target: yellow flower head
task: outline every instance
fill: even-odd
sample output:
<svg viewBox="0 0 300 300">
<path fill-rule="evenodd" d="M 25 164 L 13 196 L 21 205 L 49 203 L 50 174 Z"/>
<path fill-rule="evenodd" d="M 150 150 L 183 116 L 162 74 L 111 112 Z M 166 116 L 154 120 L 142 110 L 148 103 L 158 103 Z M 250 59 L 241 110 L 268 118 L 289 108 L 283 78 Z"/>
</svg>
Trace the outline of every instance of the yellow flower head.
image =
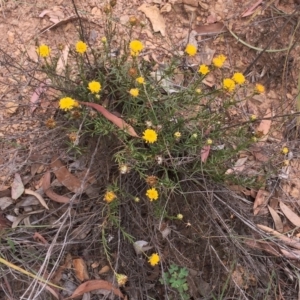
<svg viewBox="0 0 300 300">
<path fill-rule="evenodd" d="M 124 286 L 128 280 L 128 277 L 126 275 L 122 274 L 116 274 L 116 276 L 117 282 L 119 286 Z"/>
<path fill-rule="evenodd" d="M 196 46 L 195 46 L 192 44 L 188 44 L 185 49 L 185 51 L 189 56 L 193 56 L 197 53 L 197 49 Z"/>
<path fill-rule="evenodd" d="M 101 85 L 100 83 L 96 81 L 91 81 L 93 82 L 89 82 L 88 87 L 88 89 L 92 92 L 90 93 L 94 93 L 98 94 L 101 90 Z"/>
<path fill-rule="evenodd" d="M 256 114 L 255 116 L 254 114 L 250 116 L 250 120 L 253 121 L 255 121 L 257 119 Z"/>
<path fill-rule="evenodd" d="M 101 38 L 101 40 L 103 44 L 107 43 L 107 38 L 105 36 Z"/>
<path fill-rule="evenodd" d="M 137 40 L 134 40 L 130 42 L 129 47 L 131 51 L 131 55 L 134 56 L 138 56 L 140 52 L 144 49 L 144 47 L 141 41 Z"/>
<path fill-rule="evenodd" d="M 255 92 L 260 94 L 265 92 L 265 87 L 264 86 L 260 84 L 256 84 L 255 88 Z"/>
<path fill-rule="evenodd" d="M 207 139 L 206 143 L 207 145 L 211 145 L 213 143 L 212 139 Z"/>
<path fill-rule="evenodd" d="M 152 203 L 153 200 L 157 200 L 159 196 L 158 191 L 157 192 L 156 188 L 152 188 L 147 190 L 146 195 Z"/>
<path fill-rule="evenodd" d="M 85 43 L 82 41 L 78 41 L 76 44 L 76 51 L 81 54 L 83 54 L 87 51 L 87 47 L 86 43 Z"/>
<path fill-rule="evenodd" d="M 223 81 L 223 88 L 229 92 L 233 92 L 235 89 L 235 83 L 232 79 L 228 78 L 225 78 Z"/>
<path fill-rule="evenodd" d="M 49 56 L 51 51 L 49 47 L 47 45 L 43 44 L 39 46 L 36 50 L 37 54 L 41 57 L 45 57 L 44 58 Z"/>
<path fill-rule="evenodd" d="M 144 77 L 140 77 L 136 78 L 136 81 L 140 84 L 144 84 L 145 82 L 145 81 Z"/>
<path fill-rule="evenodd" d="M 183 219 L 183 215 L 181 214 L 177 214 L 177 218 L 178 220 L 182 220 Z"/>
<path fill-rule="evenodd" d="M 60 109 L 67 111 L 68 110 L 72 110 L 74 108 L 79 106 L 79 105 L 78 101 L 75 100 L 69 97 L 65 97 L 65 98 L 60 99 L 59 104 Z"/>
<path fill-rule="evenodd" d="M 245 78 L 243 74 L 238 72 L 236 74 L 235 72 L 232 78 L 235 82 L 237 84 L 244 84 L 245 80 Z"/>
<path fill-rule="evenodd" d="M 113 200 L 117 198 L 116 194 L 115 193 L 111 191 L 107 191 L 104 196 L 104 200 L 108 203 L 112 202 Z"/>
<path fill-rule="evenodd" d="M 160 258 L 158 254 L 157 253 L 153 253 L 149 258 L 149 259 L 148 261 L 151 266 L 154 266 L 158 264 L 160 260 Z"/>
<path fill-rule="evenodd" d="M 198 94 L 201 94 L 202 90 L 199 88 L 194 91 Z"/>
<path fill-rule="evenodd" d="M 178 139 L 181 137 L 181 133 L 179 132 L 175 132 L 174 135 L 175 138 Z"/>
<path fill-rule="evenodd" d="M 209 73 L 210 71 L 207 65 L 201 64 L 203 65 L 200 65 L 198 72 L 203 75 L 205 75 Z"/>
<path fill-rule="evenodd" d="M 139 94 L 139 90 L 136 88 L 132 88 L 134 89 L 130 89 L 129 93 L 134 97 L 137 97 Z"/>
<path fill-rule="evenodd" d="M 155 130 L 151 129 L 147 129 L 143 132 L 143 136 L 142 138 L 148 143 L 153 143 L 157 141 L 157 138 L 158 136 Z"/>
<path fill-rule="evenodd" d="M 286 147 L 283 147 L 282 150 L 282 154 L 287 154 L 289 151 L 290 150 Z"/>
<path fill-rule="evenodd" d="M 218 68 L 221 68 L 222 67 L 224 63 L 227 58 L 227 57 L 222 54 L 220 55 L 216 56 L 218 57 L 213 58 L 213 62 L 212 60 L 214 66 Z"/>
</svg>

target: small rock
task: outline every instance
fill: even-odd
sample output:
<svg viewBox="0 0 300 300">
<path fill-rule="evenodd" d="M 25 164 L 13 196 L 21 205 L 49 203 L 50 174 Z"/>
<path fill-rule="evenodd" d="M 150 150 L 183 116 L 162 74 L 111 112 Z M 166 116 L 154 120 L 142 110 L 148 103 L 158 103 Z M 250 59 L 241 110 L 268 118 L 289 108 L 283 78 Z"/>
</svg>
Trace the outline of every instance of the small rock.
<svg viewBox="0 0 300 300">
<path fill-rule="evenodd" d="M 92 8 L 91 13 L 92 15 L 97 16 L 101 16 L 102 14 L 101 10 L 97 7 L 96 6 Z"/>
<path fill-rule="evenodd" d="M 8 31 L 7 34 L 8 38 L 8 42 L 11 44 L 15 43 L 14 42 L 15 36 L 14 32 Z"/>
</svg>

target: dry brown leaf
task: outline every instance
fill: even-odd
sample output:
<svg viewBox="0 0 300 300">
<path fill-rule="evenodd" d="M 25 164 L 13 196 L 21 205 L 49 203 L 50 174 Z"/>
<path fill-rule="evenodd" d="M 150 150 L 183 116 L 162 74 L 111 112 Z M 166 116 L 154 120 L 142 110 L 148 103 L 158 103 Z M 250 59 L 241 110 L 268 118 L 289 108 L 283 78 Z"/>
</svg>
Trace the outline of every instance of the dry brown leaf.
<svg viewBox="0 0 300 300">
<path fill-rule="evenodd" d="M 237 160 L 233 168 L 228 169 L 225 173 L 226 174 L 238 173 L 243 171 L 245 167 L 245 165 L 244 165 L 248 158 L 248 156 L 245 157 L 241 158 L 240 158 Z"/>
<path fill-rule="evenodd" d="M 70 173 L 66 167 L 63 164 L 58 157 L 59 156 L 54 156 L 52 159 L 51 163 L 51 167 L 53 171 L 59 182 L 69 189 L 71 191 L 75 193 L 79 193 L 82 192 L 81 182 L 77 177 Z M 87 183 L 85 183 L 83 187 L 83 191 L 87 186 Z"/>
<path fill-rule="evenodd" d="M 111 268 L 107 265 L 103 267 L 99 270 L 98 274 L 99 272 L 99 275 L 109 272 Z"/>
<path fill-rule="evenodd" d="M 243 17 L 249 16 L 254 13 L 254 11 L 263 1 L 264 0 L 259 0 L 254 4 L 241 15 Z"/>
<path fill-rule="evenodd" d="M 149 4 L 143 3 L 138 9 L 138 10 L 143 12 L 150 21 L 152 25 L 154 33 L 155 32 L 161 32 L 162 36 L 165 36 L 166 34 L 166 27 L 165 20 L 161 14 L 159 10 L 156 6 L 150 6 Z"/>
<path fill-rule="evenodd" d="M 14 202 L 11 197 L 1 197 L 0 200 L 0 210 L 2 210 L 2 211 L 6 209 L 9 206 L 14 203 Z"/>
<path fill-rule="evenodd" d="M 19 198 L 23 193 L 25 189 L 23 183 L 19 174 L 17 173 L 16 172 L 14 179 L 14 180 L 11 186 L 11 198 L 15 200 Z"/>
<path fill-rule="evenodd" d="M 54 6 L 51 10 L 47 9 L 43 10 L 40 14 L 39 17 L 42 18 L 47 15 L 48 16 L 49 16 L 51 22 L 56 24 L 57 23 L 61 20 L 64 19 L 65 16 L 62 10 L 63 8 L 58 6 Z"/>
<path fill-rule="evenodd" d="M 38 193 L 28 189 L 26 189 L 25 188 L 24 193 L 28 195 L 32 195 L 36 197 L 39 201 L 41 205 L 45 207 L 45 208 L 49 210 L 49 208 L 46 203 L 42 196 Z"/>
<path fill-rule="evenodd" d="M 31 103 L 30 111 L 32 114 L 37 107 L 37 104 L 40 103 L 40 98 L 41 94 L 45 92 L 47 89 L 46 85 L 44 83 L 40 83 L 40 84 L 35 90 L 31 97 L 30 101 Z"/>
<path fill-rule="evenodd" d="M 86 102 L 79 102 L 83 105 L 85 105 L 91 107 L 95 109 L 99 112 L 106 118 L 120 128 L 125 131 L 129 134 L 134 137 L 139 137 L 135 131 L 133 127 L 128 124 L 122 119 L 118 117 L 111 113 L 102 106 L 98 104 L 94 103 Z"/>
<path fill-rule="evenodd" d="M 76 277 L 81 281 L 81 282 L 89 279 L 89 275 L 88 273 L 86 264 L 82 258 L 75 258 L 77 259 L 73 259 L 73 264 L 75 272 Z"/>
<path fill-rule="evenodd" d="M 295 213 L 286 205 L 281 201 L 280 200 L 279 206 L 280 204 L 280 208 L 289 221 L 295 225 L 295 226 L 300 227 L 300 217 Z"/>
<path fill-rule="evenodd" d="M 257 224 L 257 227 L 268 233 L 269 233 L 278 238 L 282 241 L 287 245 L 297 249 L 300 250 L 300 242 L 296 240 L 291 237 L 288 237 L 282 234 L 277 231 L 273 230 L 273 229 L 266 226 L 265 225 Z"/>
<path fill-rule="evenodd" d="M 277 250 L 278 246 L 273 243 L 268 241 L 269 242 L 258 240 L 250 239 L 246 239 L 244 242 L 250 247 L 256 249 L 268 252 L 269 253 L 272 255 L 276 256 L 280 256 L 280 254 Z"/>
<path fill-rule="evenodd" d="M 276 230 L 281 233 L 283 232 L 283 224 L 280 217 L 276 211 L 270 206 L 268 206 L 268 208 L 272 217 L 273 218 Z"/>
<path fill-rule="evenodd" d="M 50 185 L 50 178 L 51 176 L 49 171 L 45 173 L 42 179 L 42 186 L 43 190 L 47 196 L 48 197 L 52 200 L 59 203 L 69 203 L 70 201 L 71 200 L 67 197 L 56 194 L 51 188 Z"/>
<path fill-rule="evenodd" d="M 60 75 L 65 71 L 67 64 L 68 56 L 69 52 L 69 48 L 70 49 L 68 45 L 66 45 L 63 50 L 60 57 L 59 58 L 58 63 L 57 61 L 56 72 L 59 76 Z"/>
<path fill-rule="evenodd" d="M 211 149 L 210 145 L 205 145 L 201 150 L 201 160 L 204 164 L 208 158 L 210 151 L 210 147 Z"/>
<path fill-rule="evenodd" d="M 82 284 L 75 290 L 71 296 L 64 299 L 64 300 L 68 300 L 73 299 L 86 293 L 94 290 L 101 289 L 112 291 L 115 295 L 123 299 L 125 297 L 124 296 L 119 289 L 115 288 L 110 282 L 102 280 L 91 280 Z"/>
<path fill-rule="evenodd" d="M 219 34 L 223 32 L 226 32 L 227 30 L 226 26 L 221 22 L 217 23 L 215 23 L 207 25 L 203 25 L 195 26 L 194 30 L 196 31 L 198 35 L 204 35 L 215 34 Z"/>
<path fill-rule="evenodd" d="M 7 114 L 14 114 L 17 110 L 19 106 L 19 104 L 14 102 L 7 102 L 5 105 L 5 110 Z"/>
<path fill-rule="evenodd" d="M 12 224 L 12 227 L 10 228 L 16 228 L 21 221 L 26 218 L 30 216 L 31 215 L 44 212 L 44 210 L 36 210 L 38 211 L 33 211 L 23 215 L 19 215 L 19 216 L 15 218 Z"/>
<path fill-rule="evenodd" d="M 258 140 L 263 141 L 267 140 L 267 136 L 269 132 L 271 125 L 272 122 L 271 119 L 264 119 L 266 120 L 262 120 L 256 129 L 256 133 L 259 135 L 262 135 L 262 137 Z M 264 114 L 264 118 L 270 118 L 272 117 L 272 113 L 271 109 L 268 108 L 265 115 Z"/>
<path fill-rule="evenodd" d="M 254 203 L 253 207 L 253 211 L 254 215 L 257 215 L 260 211 L 262 208 L 266 207 L 268 200 L 269 192 L 265 191 L 267 190 L 260 189 L 257 193 Z"/>
<path fill-rule="evenodd" d="M 72 257 L 70 253 L 67 253 L 65 260 L 63 265 L 58 267 L 57 272 L 56 270 L 51 278 L 51 280 L 54 284 L 58 284 L 62 277 L 62 275 L 65 270 L 66 269 L 70 269 L 72 266 Z"/>
<path fill-rule="evenodd" d="M 40 234 L 41 233 L 35 232 L 33 236 L 33 239 L 36 240 L 40 240 L 44 245 L 48 245 L 48 244 L 47 240 Z"/>
</svg>

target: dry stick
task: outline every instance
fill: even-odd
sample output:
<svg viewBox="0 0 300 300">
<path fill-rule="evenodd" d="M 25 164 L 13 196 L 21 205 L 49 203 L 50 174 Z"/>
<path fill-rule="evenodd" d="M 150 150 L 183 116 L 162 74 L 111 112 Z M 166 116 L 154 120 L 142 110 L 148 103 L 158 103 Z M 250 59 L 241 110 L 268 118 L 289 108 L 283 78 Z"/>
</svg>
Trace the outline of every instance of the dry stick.
<svg viewBox="0 0 300 300">
<path fill-rule="evenodd" d="M 271 39 L 264 49 L 258 55 L 254 60 L 247 68 L 244 73 L 245 74 L 249 73 L 251 68 L 252 68 L 255 63 L 256 63 L 263 53 L 267 50 L 274 40 L 282 31 L 288 23 L 292 17 L 296 14 L 300 6 L 297 6 L 293 13 L 292 13 L 286 21 L 281 27 L 275 34 Z"/>
<path fill-rule="evenodd" d="M 285 244 L 297 249 L 300 250 L 300 243 L 292 238 L 290 238 L 266 226 L 259 224 L 257 224 L 257 227 L 264 231 L 273 235 L 283 241 Z"/>
<path fill-rule="evenodd" d="M 21 268 L 11 263 L 4 259 L 5 258 L 0 257 L 0 263 L 2 263 L 6 265 L 8 267 L 16 270 L 23 274 L 27 275 L 37 280 L 46 284 L 54 287 L 59 289 L 63 289 L 63 290 L 65 289 L 52 283 L 36 275 Z"/>
</svg>

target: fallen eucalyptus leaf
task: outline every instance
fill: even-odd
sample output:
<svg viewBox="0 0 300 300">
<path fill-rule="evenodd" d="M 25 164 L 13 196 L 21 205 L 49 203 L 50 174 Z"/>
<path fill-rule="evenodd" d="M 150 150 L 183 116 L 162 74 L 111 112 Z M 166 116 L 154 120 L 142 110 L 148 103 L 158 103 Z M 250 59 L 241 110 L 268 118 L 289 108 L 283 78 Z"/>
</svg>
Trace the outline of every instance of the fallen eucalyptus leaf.
<svg viewBox="0 0 300 300">
<path fill-rule="evenodd" d="M 134 242 L 133 246 L 136 253 L 138 255 L 145 252 L 145 251 L 149 250 L 153 248 L 152 246 L 147 246 L 148 244 L 148 242 L 141 240 L 139 241 Z"/>
</svg>

